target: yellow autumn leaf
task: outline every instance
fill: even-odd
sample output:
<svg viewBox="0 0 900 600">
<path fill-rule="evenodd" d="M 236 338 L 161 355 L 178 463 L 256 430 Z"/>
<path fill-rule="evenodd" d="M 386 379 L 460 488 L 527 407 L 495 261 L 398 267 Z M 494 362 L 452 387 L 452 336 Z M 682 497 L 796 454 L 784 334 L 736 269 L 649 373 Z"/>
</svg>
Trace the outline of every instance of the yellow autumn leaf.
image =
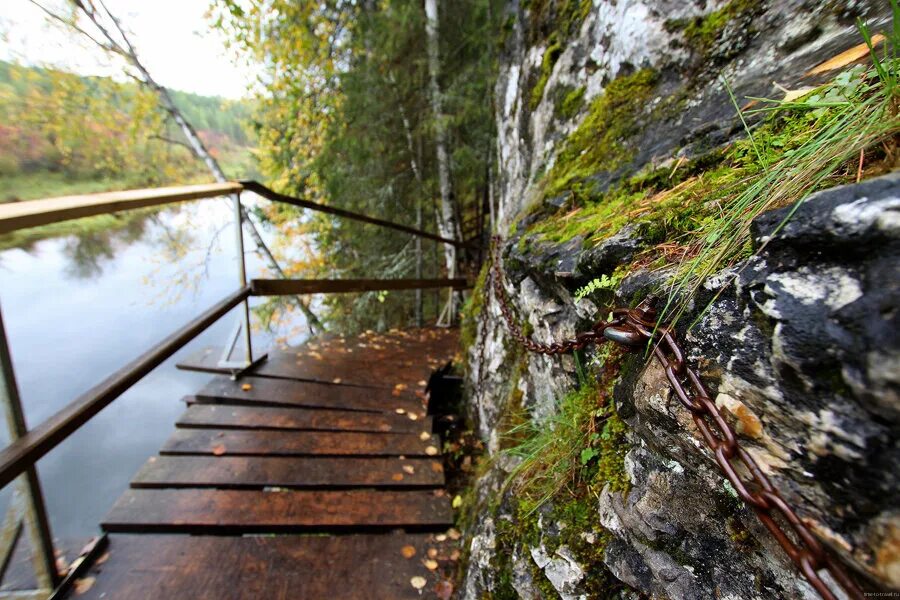
<svg viewBox="0 0 900 600">
<path fill-rule="evenodd" d="M 792 102 L 806 95 L 810 92 L 816 88 L 810 87 L 804 87 L 794 90 L 786 90 L 784 97 L 782 100 L 784 102 Z"/>
<path fill-rule="evenodd" d="M 84 577 L 76 580 L 73 585 L 75 591 L 77 595 L 81 595 L 87 593 L 91 588 L 94 584 L 96 580 L 95 577 Z"/>
<path fill-rule="evenodd" d="M 401 553 L 404 558 L 410 559 L 416 554 L 416 550 L 414 546 L 410 545 L 406 545 L 401 548 Z"/>
<path fill-rule="evenodd" d="M 866 43 L 862 43 L 847 50 L 818 65 L 806 73 L 807 76 L 823 73 L 841 68 L 860 60 L 869 54 L 869 48 Z M 885 36 L 881 34 L 875 34 L 871 40 L 873 48 L 876 47 L 885 40 Z"/>
<path fill-rule="evenodd" d="M 415 576 L 410 579 L 410 583 L 414 589 L 420 590 L 424 588 L 427 583 L 426 578 L 419 576 Z"/>
</svg>

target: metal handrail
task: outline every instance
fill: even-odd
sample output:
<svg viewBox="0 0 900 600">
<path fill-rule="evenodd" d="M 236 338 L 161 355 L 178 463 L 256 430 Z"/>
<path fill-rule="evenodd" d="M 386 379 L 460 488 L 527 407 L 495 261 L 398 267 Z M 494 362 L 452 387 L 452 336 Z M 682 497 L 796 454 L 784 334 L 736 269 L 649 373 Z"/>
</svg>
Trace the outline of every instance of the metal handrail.
<svg viewBox="0 0 900 600">
<path fill-rule="evenodd" d="M 285 195 L 274 191 L 258 182 L 249 180 L 243 180 L 240 182 L 244 190 L 255 193 L 269 200 L 329 214 L 395 230 L 457 247 L 465 247 L 470 245 L 466 242 L 445 238 L 435 234 L 397 223 L 372 217 L 362 214 Z"/>
<path fill-rule="evenodd" d="M 127 365 L 38 425 L 0 451 L 0 487 L 6 485 L 65 439 L 134 384 L 233 308 L 249 297 L 252 290 L 248 286 L 231 294 Z"/>
<path fill-rule="evenodd" d="M 372 217 L 359 213 L 309 201 L 276 192 L 256 181 L 244 181 L 142 189 L 62 197 L 0 204 L 0 234 L 9 233 L 17 230 L 118 211 L 156 206 L 178 202 L 238 194 L 243 191 L 253 192 L 269 200 L 395 230 L 457 247 L 466 247 L 470 243 L 445 238 L 435 234 L 390 221 Z"/>
<path fill-rule="evenodd" d="M 457 247 L 467 247 L 469 243 L 444 238 L 431 233 L 384 220 L 279 194 L 256 182 L 244 181 L 101 193 L 4 204 L 0 205 L 0 235 L 21 229 L 102 214 L 220 196 L 230 196 L 234 202 L 240 288 L 206 311 L 32 429 L 27 431 L 23 419 L 16 420 L 11 443 L 0 451 L 0 488 L 24 474 L 22 490 L 28 502 L 32 531 L 49 586 L 56 587 L 60 580 L 55 568 L 52 538 L 35 467 L 37 461 L 71 435 L 119 396 L 235 307 L 243 303 L 243 323 L 246 359 L 235 371 L 232 363 L 226 365 L 233 375 L 251 368 L 265 359 L 265 355 L 253 360 L 249 329 L 249 297 L 261 296 L 401 290 L 446 287 L 456 291 L 470 286 L 465 279 L 416 279 L 278 280 L 256 279 L 247 284 L 243 248 L 241 191 L 251 191 L 268 199 L 392 229 Z M 21 415 L 21 405 L 5 333 L 0 315 L 0 397 L 10 415 Z"/>
<path fill-rule="evenodd" d="M 333 280 L 317 279 L 255 279 L 250 282 L 253 296 L 266 296 L 299 295 L 319 293 L 336 293 L 407 290 L 441 288 L 450 288 L 456 290 L 468 289 L 469 281 L 461 277 L 453 279 L 337 279 Z"/>
</svg>

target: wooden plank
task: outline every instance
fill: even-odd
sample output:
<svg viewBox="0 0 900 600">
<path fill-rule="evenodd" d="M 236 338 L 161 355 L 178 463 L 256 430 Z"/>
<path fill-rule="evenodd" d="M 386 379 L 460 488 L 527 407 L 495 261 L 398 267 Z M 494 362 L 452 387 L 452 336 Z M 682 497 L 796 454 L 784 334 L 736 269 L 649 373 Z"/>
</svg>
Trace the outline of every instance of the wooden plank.
<svg viewBox="0 0 900 600">
<path fill-rule="evenodd" d="M 253 371 L 254 376 L 330 383 L 337 379 L 346 384 L 369 387 L 379 387 L 394 390 L 398 384 L 405 386 L 407 390 L 424 392 L 424 385 L 431 373 L 452 358 L 458 346 L 458 329 L 422 328 L 381 333 L 371 332 L 352 337 L 336 336 L 308 343 L 292 351 L 270 351 L 268 359 Z M 222 348 L 205 347 L 177 363 L 178 368 L 213 373 L 227 373 L 217 365 Z"/>
<path fill-rule="evenodd" d="M 443 491 L 396 491 L 374 490 L 320 491 L 272 491 L 204 489 L 129 489 L 122 495 L 104 519 L 101 525 L 106 532 L 135 533 L 160 533 L 164 532 L 232 534 L 237 533 L 285 533 L 301 531 L 360 531 L 374 529 L 408 528 L 412 530 L 439 530 L 453 524 L 449 502 Z"/>
<path fill-rule="evenodd" d="M 431 417 L 418 417 L 410 419 L 408 414 L 386 413 L 370 413 L 335 410 L 254 406 L 239 406 L 208 404 L 194 404 L 179 418 L 178 425 L 182 427 L 191 427 L 289 429 L 299 431 L 340 431 L 418 433 L 432 430 Z"/>
<path fill-rule="evenodd" d="M 161 456 L 149 458 L 130 484 L 134 488 L 191 487 L 232 487 L 252 488 L 269 487 L 304 488 L 395 487 L 438 487 L 444 484 L 443 468 L 439 460 L 418 458 L 367 458 L 303 457 L 221 456 Z"/>
<path fill-rule="evenodd" d="M 110 535 L 108 559 L 92 568 L 93 585 L 82 593 L 69 595 L 80 600 L 144 600 L 148 598 L 175 600 L 264 599 L 269 600 L 369 600 L 373 599 L 414 600 L 435 597 L 431 591 L 437 581 L 437 576 L 425 568 L 421 560 L 429 548 L 442 546 L 426 534 L 382 535 L 242 537 L 148 535 Z M 424 596 L 410 585 L 410 580 L 418 575 L 428 581 Z M 410 545 L 417 551 L 413 559 L 404 559 L 401 549 Z"/>
<path fill-rule="evenodd" d="M 440 446 L 438 435 L 431 435 L 423 441 L 425 430 L 419 433 L 377 433 L 286 431 L 233 430 L 227 431 L 212 429 L 179 429 L 170 437 L 161 450 L 162 455 L 195 454 L 209 454 L 224 449 L 224 455 L 314 456 L 312 455 L 349 456 L 425 456 L 436 453 Z"/>
<path fill-rule="evenodd" d="M 55 198 L 0 204 L 0 235 L 20 229 L 102 214 L 148 207 L 170 203 L 214 197 L 238 193 L 244 188 L 240 183 L 227 182 L 162 188 L 142 189 L 60 197 Z"/>
<path fill-rule="evenodd" d="M 224 376 L 214 378 L 192 398 L 188 400 L 189 404 L 204 402 L 232 404 L 305 407 L 380 412 L 394 412 L 398 409 L 425 417 L 424 403 L 409 391 L 393 393 L 383 388 L 377 390 L 355 386 L 330 383 L 308 382 L 248 376 L 236 381 Z"/>
<path fill-rule="evenodd" d="M 250 282 L 253 296 L 273 296 L 320 293 L 347 293 L 375 291 L 428 289 L 435 288 L 450 288 L 456 290 L 467 289 L 471 287 L 466 279 L 462 278 L 452 279 L 337 279 L 333 280 L 317 279 L 255 279 Z"/>
<path fill-rule="evenodd" d="M 55 447 L 143 377 L 238 304 L 247 298 L 250 289 L 244 287 L 231 294 L 171 335 L 90 390 L 81 395 L 50 417 L 8 445 L 0 451 L 0 487 L 5 486 L 35 463 L 39 459 Z M 8 362 L 4 357 L 0 357 L 0 362 Z"/>
</svg>

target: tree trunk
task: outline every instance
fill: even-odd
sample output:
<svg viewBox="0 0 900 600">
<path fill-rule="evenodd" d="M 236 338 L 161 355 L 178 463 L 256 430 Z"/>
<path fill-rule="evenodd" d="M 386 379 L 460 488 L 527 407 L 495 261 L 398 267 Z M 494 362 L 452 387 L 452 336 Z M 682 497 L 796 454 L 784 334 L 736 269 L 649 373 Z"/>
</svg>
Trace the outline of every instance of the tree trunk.
<svg viewBox="0 0 900 600">
<path fill-rule="evenodd" d="M 170 115 L 182 131 L 195 155 L 204 162 L 216 181 L 223 182 L 229 181 L 217 161 L 208 151 L 194 128 L 183 116 L 172 99 L 167 89 L 157 83 L 139 61 L 133 60 L 133 65 L 138 69 L 145 84 L 156 93 L 162 106 Z M 287 277 L 267 246 L 245 208 L 241 203 L 240 208 L 243 222 L 255 245 L 271 268 L 279 278 L 286 279 Z M 313 335 L 323 332 L 324 328 L 321 322 L 301 297 L 297 296 L 294 300 L 295 305 L 302 311 Z"/>
<path fill-rule="evenodd" d="M 139 76 L 129 74 L 156 94 L 163 109 L 170 115 L 181 130 L 194 154 L 204 162 L 214 178 L 220 182 L 228 181 L 215 158 L 209 152 L 193 127 L 184 117 L 172 99 L 166 88 L 157 83 L 140 60 L 136 50 L 120 21 L 113 15 L 101 0 L 99 5 L 112 25 L 105 24 L 106 19 L 92 0 L 72 0 L 74 5 L 96 28 L 102 37 L 98 37 L 79 26 L 75 20 L 74 15 L 70 17 L 63 16 L 46 7 L 36 0 L 30 1 L 52 18 L 65 24 L 86 37 L 105 51 L 118 55 L 136 70 Z M 272 269 L 282 278 L 286 276 L 262 238 L 247 212 L 238 200 L 242 218 L 258 249 Z M 303 299 L 298 296 L 294 301 L 304 314 L 313 336 L 325 328 Z"/>
<path fill-rule="evenodd" d="M 437 0 L 425 0 L 427 46 L 430 96 L 435 127 L 436 146 L 440 194 L 440 208 L 438 222 L 438 229 L 443 237 L 460 240 L 460 232 L 453 200 L 450 179 L 449 156 L 447 147 L 445 117 L 443 113 L 442 98 L 439 84 L 440 56 L 439 48 L 438 11 Z M 457 255 L 455 246 L 444 245 L 444 255 L 449 278 L 455 278 L 457 273 Z M 451 294 L 451 315 L 455 315 L 454 294 Z"/>
<path fill-rule="evenodd" d="M 402 103 L 398 101 L 398 109 L 401 117 L 410 158 L 410 165 L 419 188 L 419 193 L 416 200 L 416 228 L 421 230 L 423 226 L 422 209 L 422 196 L 425 192 L 424 182 L 419 167 L 410 122 Z M 421 289 L 415 289 L 415 306 L 414 310 L 416 327 L 422 327 L 424 323 L 423 310 L 423 295 Z M 421 280 L 423 267 L 422 238 L 416 235 L 415 242 L 415 252 L 416 258 L 415 277 Z M 393 75 L 391 74 L 389 79 L 394 83 Z"/>
</svg>

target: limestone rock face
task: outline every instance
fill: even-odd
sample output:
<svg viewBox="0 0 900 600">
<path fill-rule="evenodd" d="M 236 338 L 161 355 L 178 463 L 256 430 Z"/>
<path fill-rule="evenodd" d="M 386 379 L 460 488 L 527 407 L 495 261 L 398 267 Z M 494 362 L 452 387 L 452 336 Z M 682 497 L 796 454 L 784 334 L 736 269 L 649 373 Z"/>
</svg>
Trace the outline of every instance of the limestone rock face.
<svg viewBox="0 0 900 600">
<path fill-rule="evenodd" d="M 764 214 L 753 223 L 757 255 L 716 276 L 676 331 L 722 411 L 777 488 L 816 534 L 873 588 L 900 590 L 900 319 L 900 175 L 894 174 L 814 194 L 781 226 L 789 208 Z M 700 54 L 672 23 L 721 10 L 728 1 L 595 0 L 583 23 L 564 41 L 539 103 L 532 105 L 531 91 L 548 43 L 534 34 L 529 2 L 510 0 L 507 10 L 510 26 L 496 89 L 501 231 L 541 195 L 539 179 L 554 161 L 561 141 L 576 128 L 580 117 L 564 118 L 557 109 L 559 87 L 584 87 L 586 100 L 600 96 L 614 77 L 648 66 L 658 70 L 668 94 L 684 94 L 678 114 L 654 115 L 638 132 L 629 173 L 648 165 L 670 165 L 733 139 L 742 133 L 718 74 L 726 76 L 739 95 L 771 96 L 773 81 L 792 89 L 814 64 L 860 41 L 854 20 L 861 15 L 876 23 L 886 15 L 883 3 L 862 1 L 833 3 L 792 0 L 764 3 L 727 26 Z M 631 486 L 626 494 L 605 489 L 591 508 L 605 531 L 580 531 L 587 544 L 598 543 L 607 572 L 622 584 L 610 597 L 769 599 L 818 597 L 722 476 L 688 414 L 671 393 L 659 365 L 630 354 L 613 392 L 618 412 L 630 427 L 625 466 Z M 558 400 L 574 387 L 576 366 L 571 356 L 550 357 L 524 353 L 508 335 L 497 302 L 489 296 L 467 356 L 466 392 L 471 415 L 495 463 L 477 485 L 477 516 L 465 534 L 471 550 L 462 597 L 481 600 L 502 587 L 521 598 L 591 598 L 591 572 L 560 539 L 560 524 L 540 513 L 538 539 L 516 542 L 506 557 L 497 556 L 503 532 L 517 526 L 502 484 L 516 463 L 498 451 L 512 411 L 524 411 L 535 424 L 545 422 L 556 412 Z M 628 227 L 588 250 L 580 237 L 563 242 L 518 243 L 533 214 L 520 220 L 503 247 L 504 282 L 514 310 L 538 342 L 552 342 L 586 330 L 601 311 L 590 300 L 574 300 L 574 289 L 634 258 L 643 245 L 638 230 Z M 619 284 L 617 302 L 624 305 L 657 286 L 670 273 L 638 270 Z M 612 184 L 625 172 L 620 164 L 596 177 Z M 567 197 L 550 199 L 552 206 L 565 207 Z M 684 329 L 712 301 L 690 332 Z"/>
<path fill-rule="evenodd" d="M 900 430 L 897 365 L 900 360 L 900 283 L 895 275 L 900 259 L 900 173 L 858 184 L 835 188 L 811 196 L 777 235 L 771 234 L 785 218 L 785 210 L 763 214 L 755 223 L 756 242 L 763 247 L 758 255 L 721 276 L 731 282 L 694 328 L 680 339 L 713 391 L 717 405 L 739 433 L 741 441 L 808 525 L 836 552 L 881 585 L 900 587 L 896 554 L 900 517 L 896 500 L 900 495 Z M 631 374 L 616 385 L 615 398 L 619 412 L 631 428 L 626 467 L 632 487 L 626 495 L 605 490 L 596 506 L 602 525 L 614 536 L 605 551 L 605 563 L 617 578 L 640 592 L 662 598 L 702 598 L 706 597 L 761 598 L 817 597 L 777 545 L 718 470 L 689 415 L 673 395 L 659 365 L 633 355 Z M 551 555 L 538 546 L 527 550 L 562 597 L 577 597 L 583 573 L 563 549 Z M 515 291 L 518 309 L 551 320 L 567 314 L 566 324 L 578 323 L 578 313 L 548 302 L 527 277 Z M 551 395 L 551 380 L 561 380 L 560 387 L 571 385 L 564 358 L 529 357 L 524 387 L 542 387 Z M 647 286 L 647 278 L 639 273 L 621 286 L 630 293 Z M 487 388 L 481 387 L 482 401 L 492 398 Z M 502 341 L 502 322 L 494 334 Z"/>
<path fill-rule="evenodd" d="M 728 273 L 733 282 L 686 338 L 686 346 L 708 381 L 715 382 L 716 404 L 734 425 L 742 441 L 786 499 L 827 544 L 874 578 L 896 587 L 897 559 L 892 552 L 900 523 L 900 478 L 894 466 L 900 458 L 897 383 L 900 321 L 894 308 L 900 301 L 900 288 L 896 276 L 900 247 L 900 175 L 894 174 L 860 184 L 830 189 L 809 198 L 777 236 L 771 234 L 787 215 L 785 210 L 769 212 L 756 220 L 757 243 L 767 243 L 757 256 Z M 633 384 L 622 383 L 617 395 L 623 414 L 641 444 L 627 456 L 634 486 L 625 499 L 606 493 L 599 504 L 608 527 L 631 548 L 619 557 L 616 544 L 607 551 L 613 571 L 630 585 L 669 597 L 706 597 L 714 588 L 742 598 L 812 595 L 751 512 L 734 498 L 734 493 L 716 469 L 690 418 L 670 391 L 661 368 L 652 362 Z M 677 547 L 682 560 L 679 569 L 667 562 L 672 556 L 658 548 Z M 671 586 L 663 582 L 663 568 L 674 578 Z M 715 555 L 715 570 L 707 562 Z"/>
</svg>

